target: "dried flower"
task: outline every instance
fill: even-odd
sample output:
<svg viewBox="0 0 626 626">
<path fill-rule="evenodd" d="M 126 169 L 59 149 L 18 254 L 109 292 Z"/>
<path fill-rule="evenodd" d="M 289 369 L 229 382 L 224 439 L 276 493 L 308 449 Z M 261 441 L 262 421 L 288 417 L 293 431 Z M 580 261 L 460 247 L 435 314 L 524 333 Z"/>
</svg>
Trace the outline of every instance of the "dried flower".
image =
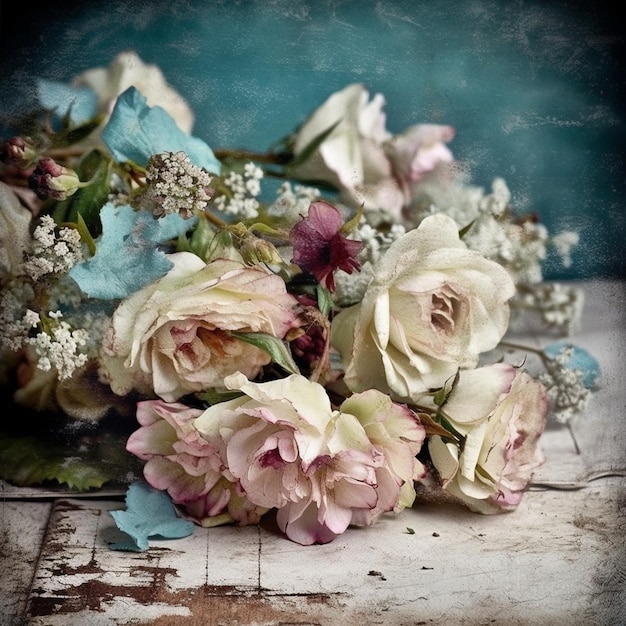
<svg viewBox="0 0 626 626">
<path fill-rule="evenodd" d="M 348 239 L 341 232 L 342 223 L 341 214 L 333 205 L 323 201 L 311 203 L 309 209 L 308 216 L 304 218 L 293 227 L 290 234 L 294 248 L 292 262 L 299 266 L 302 270 L 313 275 L 322 285 L 331 291 L 334 291 L 334 272 L 339 269 L 349 273 L 360 268 L 357 256 L 362 247 L 362 242 Z"/>
</svg>

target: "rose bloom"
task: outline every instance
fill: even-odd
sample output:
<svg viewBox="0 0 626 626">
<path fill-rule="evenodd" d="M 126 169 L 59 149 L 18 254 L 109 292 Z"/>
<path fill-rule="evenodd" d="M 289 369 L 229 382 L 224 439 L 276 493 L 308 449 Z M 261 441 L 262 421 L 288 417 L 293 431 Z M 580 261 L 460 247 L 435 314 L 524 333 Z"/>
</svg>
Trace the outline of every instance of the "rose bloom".
<svg viewBox="0 0 626 626">
<path fill-rule="evenodd" d="M 457 224 L 446 215 L 435 215 L 425 218 L 418 228 L 410 231 L 393 243 L 374 270 L 374 275 L 361 302 L 340 312 L 332 321 L 331 342 L 340 354 L 345 373 L 344 382 L 351 391 L 359 391 L 374 388 L 393 395 L 397 401 L 417 401 L 426 390 L 439 388 L 461 368 L 474 368 L 480 354 L 494 348 L 507 330 L 509 315 L 508 300 L 514 295 L 515 287 L 509 274 L 502 266 L 467 248 L 459 237 Z"/>
<path fill-rule="evenodd" d="M 368 92 L 362 84 L 351 84 L 330 96 L 309 118 L 298 131 L 295 138 L 294 153 L 296 157 L 316 138 L 336 124 L 332 131 L 305 162 L 290 169 L 290 176 L 300 179 L 327 182 L 342 192 L 342 200 L 357 207 L 364 201 L 366 208 L 378 209 L 382 207 L 398 215 L 404 202 L 402 191 L 392 177 L 391 164 L 385 153 L 383 143 L 392 136 L 385 128 L 386 118 L 383 109 L 385 101 L 382 94 L 376 94 L 370 101 Z"/>
<path fill-rule="evenodd" d="M 386 152 L 392 163 L 393 170 L 397 178 L 404 186 L 419 182 L 426 174 L 434 170 L 439 163 L 448 163 L 453 161 L 452 151 L 445 145 L 454 138 L 455 130 L 451 126 L 431 124 L 418 124 L 408 128 L 402 133 L 391 138 L 385 145 Z"/>
<path fill-rule="evenodd" d="M 209 408 L 197 420 L 196 427 L 206 440 L 218 447 L 233 479 L 238 480 L 247 498 L 258 506 L 278 509 L 277 522 L 281 530 L 292 540 L 305 545 L 329 542 L 353 523 L 368 523 L 381 512 L 401 509 L 407 502 L 404 484 L 413 482 L 421 467 L 415 458 L 423 440 L 423 429 L 415 415 L 405 407 L 392 405 L 388 398 L 374 391 L 364 398 L 354 397 L 348 408 L 355 413 L 333 410 L 325 390 L 322 386 L 298 375 L 263 383 L 251 383 L 243 375 L 235 375 L 226 380 L 230 388 L 242 390 L 244 396 Z M 382 425 L 387 418 L 390 425 Z"/>
<path fill-rule="evenodd" d="M 430 436 L 428 446 L 431 460 L 439 475 L 444 489 L 462 501 L 472 510 L 482 513 L 496 513 L 515 509 L 521 500 L 524 491 L 531 479 L 533 471 L 543 463 L 544 457 L 539 441 L 545 427 L 548 403 L 545 388 L 528 375 L 507 364 L 500 363 L 472 370 L 461 371 L 458 381 L 443 407 L 443 412 L 453 428 L 466 439 L 461 449 L 456 443 L 444 441 L 440 436 Z"/>
<path fill-rule="evenodd" d="M 16 378 L 17 388 L 13 397 L 19 405 L 38 411 L 49 411 L 63 414 L 78 420 L 97 422 L 111 412 L 131 416 L 135 409 L 135 402 L 130 398 L 116 395 L 111 391 L 110 387 L 99 380 L 98 365 L 95 361 L 89 361 L 83 366 L 76 370 L 70 378 L 60 380 L 55 369 L 44 371 L 37 367 L 37 357 L 33 347 L 29 346 L 18 353 L 16 363 Z"/>
<path fill-rule="evenodd" d="M 17 273 L 21 267 L 24 254 L 30 246 L 31 239 L 30 230 L 32 215 L 22 204 L 19 198 L 9 186 L 0 181 L 0 280 Z"/>
<path fill-rule="evenodd" d="M 207 264 L 194 254 L 183 252 L 169 255 L 174 265 L 167 275 L 137 292 L 122 302 L 113 315 L 110 328 L 103 342 L 103 375 L 115 393 L 123 395 L 134 389 L 147 395 L 155 394 L 171 403 L 186 394 L 211 388 L 224 389 L 223 378 L 239 370 L 252 379 L 272 360 L 265 351 L 230 335 L 230 331 L 266 333 L 282 339 L 292 327 L 297 326 L 296 311 L 297 301 L 286 290 L 284 280 L 260 266 L 248 267 L 237 261 L 219 259 Z"/>
<path fill-rule="evenodd" d="M 137 419 L 141 427 L 128 438 L 126 449 L 144 461 L 144 478 L 153 487 L 167 492 L 186 517 L 204 526 L 212 526 L 233 521 L 241 523 L 258 523 L 265 510 L 251 506 L 243 506 L 234 484 L 223 476 L 221 459 L 217 451 L 203 439 L 195 428 L 194 423 L 203 410 L 188 407 L 180 403 L 165 403 L 160 400 L 138 402 L 137 407 Z"/>
<path fill-rule="evenodd" d="M 308 159 L 303 163 L 291 168 L 290 175 L 296 179 L 328 182 L 339 190 L 342 202 L 353 208 L 363 205 L 366 210 L 383 211 L 398 219 L 403 208 L 409 204 L 411 191 L 410 186 L 436 167 L 438 163 L 452 161 L 452 154 L 444 144 L 453 138 L 455 130 L 448 126 L 429 124 L 415 125 L 398 135 L 392 135 L 386 128 L 386 117 L 383 111 L 385 102 L 383 94 L 376 94 L 370 101 L 369 92 L 358 82 L 332 94 L 308 119 L 296 133 L 293 154 L 298 156 L 318 137 L 327 130 L 334 128 Z"/>
<path fill-rule="evenodd" d="M 158 66 L 144 63 L 135 52 L 127 51 L 117 55 L 109 66 L 90 69 L 76 76 L 73 83 L 76 87 L 89 87 L 96 93 L 98 100 L 98 106 L 100 113 L 104 114 L 106 120 L 114 108 L 117 97 L 133 85 L 146 97 L 148 107 L 160 106 L 173 118 L 180 129 L 189 134 L 192 129 L 194 121 L 194 114 L 185 100 L 167 82 L 162 72 Z"/>
</svg>

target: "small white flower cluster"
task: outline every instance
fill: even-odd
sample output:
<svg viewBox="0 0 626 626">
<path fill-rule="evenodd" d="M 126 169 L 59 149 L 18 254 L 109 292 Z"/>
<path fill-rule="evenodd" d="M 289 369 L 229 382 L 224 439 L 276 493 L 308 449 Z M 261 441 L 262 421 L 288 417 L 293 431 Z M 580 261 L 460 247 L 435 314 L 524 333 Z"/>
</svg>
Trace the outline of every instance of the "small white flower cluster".
<svg viewBox="0 0 626 626">
<path fill-rule="evenodd" d="M 552 245 L 556 248 L 557 254 L 561 257 L 561 261 L 564 267 L 570 267 L 572 263 L 571 252 L 572 247 L 573 247 L 579 243 L 579 233 L 572 231 L 564 231 L 550 238 Z"/>
<path fill-rule="evenodd" d="M 87 343 L 88 335 L 84 329 L 72 330 L 69 324 L 61 318 L 61 312 L 49 312 L 51 327 L 49 332 L 39 332 L 36 336 L 28 338 L 27 343 L 33 346 L 38 357 L 38 369 L 49 372 L 53 367 L 57 370 L 59 381 L 71 378 L 75 371 L 87 362 L 88 356 L 79 349 Z M 33 326 L 37 325 L 40 317 L 36 314 L 31 315 Z"/>
<path fill-rule="evenodd" d="M 38 226 L 34 230 L 31 248 L 24 263 L 24 273 L 34 281 L 38 281 L 44 275 L 65 273 L 77 263 L 82 260 L 82 253 L 81 238 L 79 232 L 73 228 L 60 228 L 57 236 L 55 220 L 49 215 L 43 215 Z"/>
<path fill-rule="evenodd" d="M 390 224 L 387 230 L 382 230 L 378 228 L 374 228 L 367 222 L 365 218 L 362 218 L 357 229 L 357 233 L 356 238 L 363 243 L 363 248 L 360 254 L 360 260 L 363 262 L 369 261 L 374 266 L 394 241 L 398 239 L 406 233 L 405 227 L 400 224 Z"/>
<path fill-rule="evenodd" d="M 501 264 L 510 272 L 516 284 L 536 284 L 543 280 L 541 264 L 546 255 L 549 239 L 547 229 L 542 224 L 530 219 L 516 219 L 509 210 L 511 195 L 504 179 L 498 178 L 493 181 L 491 194 L 485 194 L 482 188 L 459 183 L 449 184 L 426 183 L 416 189 L 413 218 L 416 224 L 428 215 L 439 212 L 447 214 L 456 221 L 460 228 L 469 227 L 463 238 L 468 247 Z"/>
<path fill-rule="evenodd" d="M 175 153 L 168 152 L 151 157 L 146 170 L 146 180 L 147 186 L 132 203 L 149 209 L 157 217 L 174 213 L 178 213 L 185 219 L 191 218 L 196 210 L 200 211 L 205 210 L 213 194 L 211 186 L 213 178 L 207 171 L 194 165 L 186 154 L 182 151 Z"/>
<path fill-rule="evenodd" d="M 572 357 L 573 347 L 564 347 L 555 358 L 545 360 L 545 371 L 539 375 L 539 380 L 546 388 L 548 396 L 552 406 L 552 414 L 559 423 L 567 423 L 574 414 L 582 412 L 586 407 L 592 394 L 583 384 L 583 373 L 579 370 L 568 367 L 568 363 Z"/>
<path fill-rule="evenodd" d="M 34 297 L 32 285 L 25 281 L 13 280 L 0 291 L 0 347 L 15 353 L 23 347 L 33 325 L 33 319 L 27 307 Z"/>
<path fill-rule="evenodd" d="M 560 283 L 543 283 L 521 288 L 511 303 L 514 311 L 518 309 L 520 313 L 527 312 L 538 314 L 543 325 L 549 329 L 568 335 L 575 333 L 579 328 L 584 302 L 584 293 L 582 289 Z M 519 325 L 525 324 L 525 320 L 520 318 Z M 517 320 L 513 320 L 512 325 L 518 325 Z"/>
<path fill-rule="evenodd" d="M 214 197 L 214 205 L 217 210 L 244 220 L 258 217 L 259 202 L 257 198 L 261 192 L 261 181 L 263 177 L 263 170 L 252 162 L 245 164 L 243 174 L 231 170 L 222 181 L 227 188 L 227 192 Z"/>
<path fill-rule="evenodd" d="M 89 334 L 85 329 L 72 330 L 69 324 L 63 320 L 61 311 L 50 311 L 46 322 L 47 329 L 32 335 L 32 329 L 42 329 L 44 325 L 38 313 L 28 308 L 20 316 L 16 315 L 18 299 L 8 290 L 3 292 L 1 301 L 2 311 L 0 318 L 0 335 L 2 348 L 15 352 L 32 345 L 38 357 L 37 369 L 48 371 L 55 367 L 61 380 L 71 378 L 75 371 L 87 362 L 88 356 L 82 348 L 87 345 Z M 24 311 L 21 304 L 20 309 Z"/>
<path fill-rule="evenodd" d="M 358 258 L 361 264 L 361 271 L 350 274 L 343 271 L 335 272 L 335 301 L 341 306 L 348 306 L 362 300 L 368 285 L 373 275 L 377 263 L 391 244 L 405 234 L 405 226 L 398 224 L 388 225 L 387 231 L 372 227 L 363 216 L 356 230 L 356 238 L 363 243 L 363 247 Z"/>
<path fill-rule="evenodd" d="M 294 223 L 299 219 L 307 214 L 310 203 L 318 200 L 321 196 L 321 192 L 318 188 L 310 187 L 303 185 L 293 185 L 289 182 L 285 181 L 280 186 L 277 192 L 276 200 L 268 207 L 268 214 L 273 217 L 283 218 L 289 223 Z"/>
</svg>

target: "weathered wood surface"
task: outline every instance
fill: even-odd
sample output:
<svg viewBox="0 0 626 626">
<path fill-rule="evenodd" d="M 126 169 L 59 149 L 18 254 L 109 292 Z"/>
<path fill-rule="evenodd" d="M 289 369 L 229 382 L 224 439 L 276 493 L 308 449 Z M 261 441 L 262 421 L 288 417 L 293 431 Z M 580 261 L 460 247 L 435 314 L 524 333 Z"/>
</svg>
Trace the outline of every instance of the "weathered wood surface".
<svg viewBox="0 0 626 626">
<path fill-rule="evenodd" d="M 118 531 L 108 511 L 123 507 L 122 500 L 58 498 L 52 502 L 0 501 L 2 552 L 1 605 L 7 626 L 75 626 L 314 625 L 428 625 L 461 624 L 608 626 L 626 624 L 626 416 L 624 397 L 625 363 L 623 284 L 594 282 L 588 286 L 585 327 L 576 343 L 591 350 L 601 361 L 603 382 L 588 411 L 572 424 L 580 455 L 566 429 L 551 428 L 543 438 L 547 459 L 534 481 L 553 484 L 553 488 L 531 488 L 515 513 L 491 517 L 480 516 L 447 504 L 419 502 L 412 509 L 368 529 L 351 529 L 327 546 L 302 547 L 278 536 L 269 523 L 261 527 L 197 529 L 189 539 L 153 542 L 146 553 L 123 553 L 110 550 L 107 544 Z"/>
</svg>

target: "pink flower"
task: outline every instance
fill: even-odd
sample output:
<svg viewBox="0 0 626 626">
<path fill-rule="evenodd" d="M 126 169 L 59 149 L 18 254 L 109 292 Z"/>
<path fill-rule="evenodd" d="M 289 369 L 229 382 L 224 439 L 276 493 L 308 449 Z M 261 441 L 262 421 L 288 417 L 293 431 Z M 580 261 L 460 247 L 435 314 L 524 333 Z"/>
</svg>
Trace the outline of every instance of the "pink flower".
<svg viewBox="0 0 626 626">
<path fill-rule="evenodd" d="M 199 409 L 190 408 L 180 403 L 169 404 L 159 400 L 138 402 L 137 407 L 137 419 L 141 427 L 131 435 L 127 442 L 127 450 L 141 459 L 145 460 L 144 473 L 146 480 L 155 488 L 167 491 L 175 503 L 182 504 L 194 501 L 208 493 L 221 477 L 221 464 L 220 457 L 210 445 L 200 437 L 192 422 L 203 412 Z"/>
<path fill-rule="evenodd" d="M 238 490 L 238 486 L 225 475 L 221 458 L 216 449 L 200 436 L 194 425 L 202 410 L 188 407 L 180 403 L 166 403 L 160 400 L 139 402 L 137 406 L 137 418 L 141 426 L 127 440 L 127 450 L 146 462 L 144 466 L 144 477 L 151 486 L 167 492 L 184 516 L 203 526 L 211 526 L 235 521 L 241 524 L 257 523 L 266 511 L 248 502 Z"/>
<path fill-rule="evenodd" d="M 341 232 L 342 223 L 341 213 L 332 205 L 323 201 L 311 203 L 307 216 L 293 227 L 290 234 L 294 249 L 292 262 L 296 264 L 305 272 L 312 274 L 325 288 L 334 291 L 334 272 L 339 269 L 349 273 L 360 268 L 357 256 L 362 247 L 362 242 L 348 239 Z"/>
<path fill-rule="evenodd" d="M 334 410 L 323 386 L 297 375 L 264 383 L 251 383 L 244 376 L 235 375 L 227 379 L 228 386 L 242 391 L 245 396 L 210 407 L 195 422 L 199 431 L 220 453 L 232 479 L 238 481 L 245 496 L 251 503 L 264 508 L 276 508 L 278 526 L 290 539 L 304 545 L 331 541 L 351 524 L 371 523 L 383 511 L 398 511 L 413 502 L 413 481 L 422 474 L 421 464 L 414 458 L 424 438 L 424 431 L 415 415 L 405 407 L 393 405 L 387 397 L 376 391 L 354 396 L 338 410 Z"/>
<path fill-rule="evenodd" d="M 426 174 L 434 170 L 439 163 L 451 162 L 454 158 L 451 152 L 445 144 L 454 138 L 455 132 L 453 127 L 444 125 L 428 124 L 418 124 L 408 128 L 402 133 L 393 137 L 386 145 L 386 152 L 392 163 L 394 174 L 401 184 L 406 185 L 417 182 Z"/>
<path fill-rule="evenodd" d="M 458 382 L 450 394 L 443 408 L 447 420 L 464 439 L 462 445 L 433 435 L 429 440 L 429 454 L 442 482 L 442 487 L 462 501 L 472 510 L 483 513 L 495 513 L 515 509 L 519 503 L 535 469 L 545 461 L 539 441 L 545 427 L 548 403 L 545 388 L 528 375 L 507 364 L 499 363 L 473 370 L 461 371 Z"/>
</svg>

